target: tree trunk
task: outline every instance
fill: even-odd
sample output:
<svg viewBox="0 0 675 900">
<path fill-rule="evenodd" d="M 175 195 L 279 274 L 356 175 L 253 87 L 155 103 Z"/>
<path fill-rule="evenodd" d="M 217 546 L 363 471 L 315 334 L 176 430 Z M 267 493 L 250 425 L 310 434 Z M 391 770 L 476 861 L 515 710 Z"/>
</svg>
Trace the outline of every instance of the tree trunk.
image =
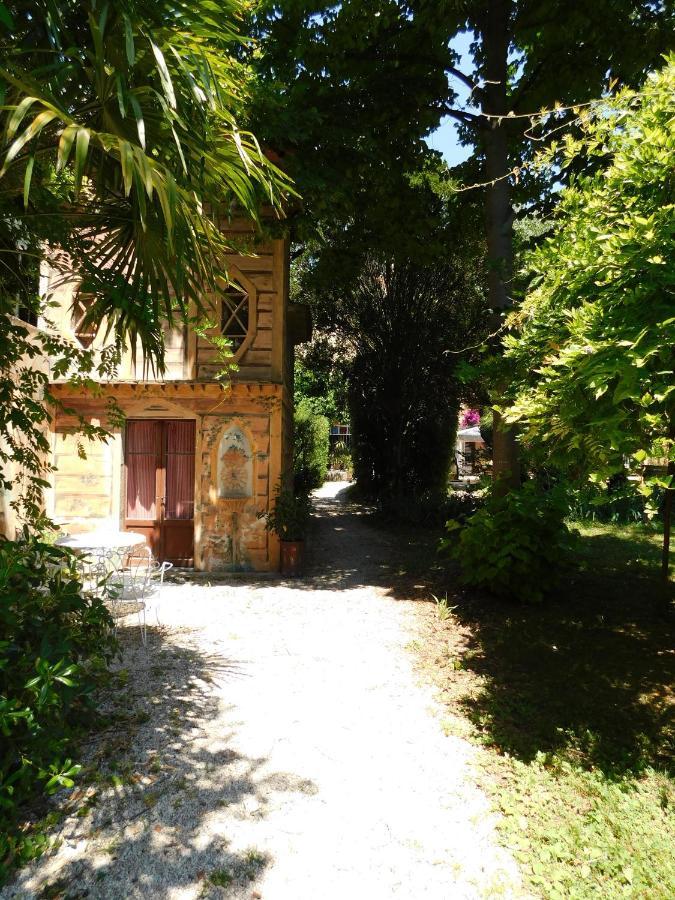
<svg viewBox="0 0 675 900">
<path fill-rule="evenodd" d="M 507 121 L 489 118 L 484 120 L 482 127 L 482 139 L 487 179 L 494 183 L 486 189 L 485 208 L 486 232 L 489 266 L 488 279 L 489 301 L 493 312 L 494 330 L 501 324 L 503 315 L 512 303 L 510 289 L 513 267 L 513 212 L 511 202 L 511 188 L 508 176 L 509 169 Z M 508 60 L 511 26 L 512 0 L 491 0 L 479 22 L 484 60 L 484 86 L 480 89 L 482 111 L 491 116 L 506 116 L 508 112 L 507 88 Z M 493 437 L 493 473 L 495 480 L 500 479 L 501 490 L 505 491 L 520 484 L 520 476 L 518 447 L 513 430 L 505 427 L 500 415 L 495 415 Z M 496 384 L 497 400 L 502 389 Z"/>
<path fill-rule="evenodd" d="M 514 430 L 506 425 L 496 412 L 493 417 L 493 475 L 496 485 L 496 494 L 501 495 L 520 486 L 520 472 L 519 449 Z"/>
<path fill-rule="evenodd" d="M 673 497 L 675 490 L 672 486 L 666 489 L 664 501 L 664 530 L 662 550 L 661 573 L 664 584 L 664 588 L 667 589 L 669 582 L 671 525 L 672 519 Z M 675 477 L 675 463 L 671 461 L 668 465 L 667 471 L 669 476 Z"/>
</svg>

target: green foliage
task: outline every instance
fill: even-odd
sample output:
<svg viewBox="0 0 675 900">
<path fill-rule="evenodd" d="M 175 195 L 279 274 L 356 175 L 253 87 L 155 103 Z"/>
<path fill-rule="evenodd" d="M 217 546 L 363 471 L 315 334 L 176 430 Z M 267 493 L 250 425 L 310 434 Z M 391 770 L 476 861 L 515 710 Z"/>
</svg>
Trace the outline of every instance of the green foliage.
<svg viewBox="0 0 675 900">
<path fill-rule="evenodd" d="M 675 865 L 672 850 L 675 828 L 672 805 L 675 800 L 672 784 L 664 775 L 648 770 L 637 780 L 609 778 L 598 771 L 585 771 L 557 758 L 542 754 L 530 764 L 511 759 L 502 765 L 502 782 L 509 784 L 500 791 L 498 801 L 501 817 L 498 826 L 507 844 L 524 870 L 528 884 L 548 898 L 562 898 L 614 900 L 617 896 L 652 898 L 656 900 L 669 900 L 675 892 Z"/>
<path fill-rule="evenodd" d="M 446 69 L 453 57 L 448 47 L 448 29 L 436 10 L 417 4 L 386 0 L 317 3 L 306 0 L 266 0 L 255 9 L 254 27 L 260 41 L 252 62 L 258 76 L 253 89 L 253 129 L 266 143 L 284 152 L 284 161 L 303 198 L 303 206 L 294 216 L 300 238 L 318 235 L 357 249 L 379 242 L 380 250 L 407 237 L 412 244 L 420 239 L 406 219 L 415 200 L 409 177 L 430 154 L 422 138 L 440 122 L 442 104 L 448 93 Z M 424 203 L 416 205 L 423 217 Z"/>
<path fill-rule="evenodd" d="M 183 4 L 129 0 L 113 4 L 87 0 L 64 0 L 56 11 L 51 0 L 6 2 L 7 20 L 0 27 L 0 71 L 5 89 L 0 118 L 0 153 L 1 211 L 34 232 L 43 230 L 50 218 L 57 220 L 61 235 L 50 245 L 53 261 L 95 298 L 87 320 L 99 322 L 104 317 L 117 335 L 139 336 L 145 351 L 162 366 L 161 322 L 187 316 L 190 300 L 199 305 L 203 295 L 225 271 L 226 242 L 217 221 L 233 206 L 256 219 L 261 201 L 277 206 L 288 181 L 265 157 L 255 137 L 240 128 L 251 73 L 239 58 L 245 41 L 240 32 L 246 3 L 230 0 L 216 8 L 206 0 Z M 54 204 L 54 193 L 66 184 L 66 203 Z M 18 253 L 24 248 L 17 244 L 6 252 Z"/>
<path fill-rule="evenodd" d="M 296 357 L 294 367 L 294 395 L 296 404 L 301 401 L 307 401 L 317 413 L 326 417 L 331 422 L 347 422 L 349 416 L 347 402 L 346 380 L 343 363 L 336 353 L 328 338 L 324 335 L 318 335 L 308 344 L 299 345 L 296 349 Z"/>
<path fill-rule="evenodd" d="M 42 852 L 43 840 L 18 826 L 21 804 L 71 785 L 80 767 L 72 760 L 72 739 L 90 713 L 90 696 L 96 676 L 113 656 L 115 644 L 110 616 L 102 600 L 83 591 L 71 553 L 32 538 L 23 538 L 15 542 L 0 542 L 0 733 L 2 737 L 0 755 L 0 881 L 11 866 Z"/>
<path fill-rule="evenodd" d="M 306 493 L 297 493 L 280 485 L 276 492 L 273 509 L 265 515 L 267 530 L 276 533 L 281 540 L 288 541 L 299 541 L 304 540 L 308 525 L 311 512 L 311 501 Z"/>
<path fill-rule="evenodd" d="M 479 432 L 488 449 L 492 451 L 493 431 L 493 413 L 491 409 L 488 409 L 481 414 L 479 425 Z"/>
<path fill-rule="evenodd" d="M 648 498 L 635 489 L 634 485 L 623 480 L 617 484 L 611 478 L 609 485 L 591 482 L 569 489 L 570 507 L 570 516 L 572 520 L 619 524 L 642 523 L 653 519 L 658 513 L 664 498 L 664 490 L 657 490 Z"/>
<path fill-rule="evenodd" d="M 353 461 L 351 453 L 344 441 L 337 441 L 331 449 L 329 462 L 332 469 L 339 470 L 345 472 L 351 473 L 353 469 Z"/>
<path fill-rule="evenodd" d="M 675 274 L 672 258 L 675 212 L 672 171 L 675 100 L 675 57 L 671 57 L 662 71 L 650 77 L 639 94 L 625 91 L 582 117 L 583 135 L 579 141 L 567 139 L 560 151 L 568 168 L 590 159 L 603 167 L 597 175 L 579 177 L 561 195 L 554 231 L 529 259 L 528 269 L 532 279 L 530 293 L 508 322 L 513 333 L 505 339 L 506 357 L 517 368 L 506 419 L 518 423 L 528 446 L 568 472 L 590 473 L 599 481 L 623 469 L 625 456 L 639 463 L 650 457 L 675 459 L 673 427 L 675 407 L 675 389 L 673 345 Z"/>
<path fill-rule="evenodd" d="M 294 487 L 296 492 L 306 493 L 323 485 L 328 467 L 329 447 L 329 423 L 325 417 L 316 413 L 309 400 L 302 400 L 295 408 L 294 417 L 293 457 Z"/>
<path fill-rule="evenodd" d="M 483 491 L 451 491 L 448 496 L 443 506 L 444 517 L 446 521 L 449 519 L 457 522 L 462 525 L 481 508 L 485 501 L 484 495 Z"/>
<path fill-rule="evenodd" d="M 565 492 L 558 487 L 544 492 L 533 480 L 522 485 L 520 489 L 502 493 L 494 491 L 483 506 L 462 526 L 457 520 L 450 520 L 445 527 L 450 534 L 440 545 L 461 563 L 463 583 L 473 587 L 482 588 L 498 596 L 529 602 L 542 601 L 546 589 L 553 587 L 563 574 L 573 546 L 572 535 L 565 522 L 569 507 Z"/>
</svg>

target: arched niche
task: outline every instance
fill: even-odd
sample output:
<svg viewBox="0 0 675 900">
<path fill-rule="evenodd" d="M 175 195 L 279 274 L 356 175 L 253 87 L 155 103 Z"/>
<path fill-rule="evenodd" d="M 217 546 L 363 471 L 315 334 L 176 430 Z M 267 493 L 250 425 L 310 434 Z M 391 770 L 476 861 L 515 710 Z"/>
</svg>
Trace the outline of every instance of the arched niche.
<svg viewBox="0 0 675 900">
<path fill-rule="evenodd" d="M 225 430 L 219 442 L 217 456 L 217 498 L 223 500 L 248 498 L 253 496 L 253 465 L 254 457 L 249 439 L 241 428 L 235 424 Z"/>
</svg>

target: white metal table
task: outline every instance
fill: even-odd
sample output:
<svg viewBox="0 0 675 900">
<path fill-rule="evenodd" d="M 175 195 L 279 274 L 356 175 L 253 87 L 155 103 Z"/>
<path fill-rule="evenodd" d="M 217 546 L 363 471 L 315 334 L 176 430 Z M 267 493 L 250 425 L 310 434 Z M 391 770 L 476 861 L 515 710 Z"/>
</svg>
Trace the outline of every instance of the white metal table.
<svg viewBox="0 0 675 900">
<path fill-rule="evenodd" d="M 91 591 L 99 589 L 104 579 L 122 571 L 125 561 L 134 550 L 145 545 L 145 537 L 142 533 L 106 531 L 100 531 L 65 536 L 56 540 L 55 545 L 73 550 L 81 560 L 79 567 L 83 580 Z"/>
<path fill-rule="evenodd" d="M 128 532 L 94 531 L 85 533 L 65 536 L 56 540 L 56 545 L 69 548 L 79 553 L 87 552 L 96 555 L 104 555 L 108 552 L 113 553 L 123 551 L 127 552 L 145 543 L 145 537 L 142 533 Z"/>
<path fill-rule="evenodd" d="M 115 620 L 132 613 L 138 613 L 143 644 L 146 644 L 145 607 L 145 590 L 152 557 L 146 547 L 144 534 L 133 532 L 95 531 L 81 534 L 64 536 L 55 542 L 58 546 L 70 549 L 79 557 L 78 564 L 83 584 L 87 590 L 104 598 Z M 133 552 L 143 547 L 146 554 L 142 560 L 136 561 L 132 559 Z M 143 577 L 138 578 L 138 571 L 143 566 Z"/>
</svg>

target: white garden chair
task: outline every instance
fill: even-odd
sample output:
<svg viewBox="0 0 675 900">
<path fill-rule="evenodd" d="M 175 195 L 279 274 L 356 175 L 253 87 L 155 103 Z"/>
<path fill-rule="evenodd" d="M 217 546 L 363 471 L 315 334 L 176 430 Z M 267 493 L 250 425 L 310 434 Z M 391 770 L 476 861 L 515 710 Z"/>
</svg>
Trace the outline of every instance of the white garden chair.
<svg viewBox="0 0 675 900">
<path fill-rule="evenodd" d="M 113 563 L 108 582 L 108 607 L 117 628 L 117 620 L 134 614 L 138 616 L 142 645 L 147 646 L 146 601 L 150 572 L 155 562 L 149 547 L 144 547 L 134 551 L 134 555 L 126 555 L 126 559 Z"/>
<path fill-rule="evenodd" d="M 160 625 L 160 618 L 159 614 L 161 597 L 165 573 L 173 568 L 173 563 L 166 561 L 160 563 L 153 558 L 150 553 L 150 561 L 147 574 L 146 593 L 145 597 L 146 601 L 146 609 L 150 610 L 154 610 L 155 617 L 157 625 Z"/>
</svg>

